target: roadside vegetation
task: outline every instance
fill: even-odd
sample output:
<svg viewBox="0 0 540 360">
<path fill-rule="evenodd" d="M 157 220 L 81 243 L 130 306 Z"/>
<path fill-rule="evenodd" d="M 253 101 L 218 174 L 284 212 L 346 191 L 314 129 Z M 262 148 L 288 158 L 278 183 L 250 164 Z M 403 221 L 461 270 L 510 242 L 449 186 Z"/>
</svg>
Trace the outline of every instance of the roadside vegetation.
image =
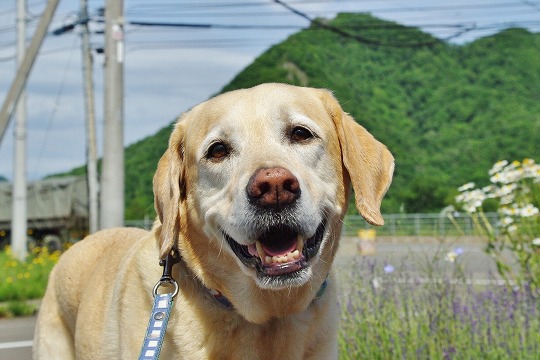
<svg viewBox="0 0 540 360">
<path fill-rule="evenodd" d="M 458 189 L 460 193 L 456 198 L 457 202 L 473 221 L 477 234 L 483 237 L 486 242 L 486 251 L 495 260 L 500 274 L 506 279 L 522 286 L 530 286 L 540 290 L 540 165 L 532 159 L 527 158 L 521 162 L 516 160 L 511 162 L 504 160 L 496 162 L 488 172 L 490 184 L 479 188 L 472 182 L 465 184 Z M 486 218 L 485 208 L 496 206 L 500 221 L 493 226 Z M 514 254 L 509 263 L 502 255 L 504 251 Z"/>
<path fill-rule="evenodd" d="M 433 261 L 452 262 L 455 271 L 444 274 L 440 273 L 409 274 L 405 268 L 386 263 L 376 263 L 361 257 L 342 281 L 341 303 L 342 311 L 339 346 L 341 360 L 369 359 L 537 359 L 540 352 L 540 291 L 526 287 L 513 287 L 495 280 L 485 283 L 476 283 L 460 269 L 459 258 L 463 252 L 453 250 Z"/>
<path fill-rule="evenodd" d="M 405 264 L 419 260 L 411 258 L 404 260 L 398 269 L 391 264 L 378 264 L 360 257 L 343 281 L 344 286 L 341 293 L 342 317 L 340 344 L 340 359 L 355 359 L 537 359 L 540 351 L 540 167 L 533 159 L 528 158 L 521 161 L 497 161 L 488 172 L 490 184 L 479 188 L 472 181 L 460 187 L 456 201 L 462 211 L 470 216 L 477 235 L 485 240 L 485 250 L 496 262 L 499 277 L 477 281 L 460 266 L 460 258 L 464 253 L 463 249 L 457 248 L 447 252 L 444 256 L 438 255 L 426 261 L 425 272 L 419 275 L 407 273 Z M 486 218 L 485 208 L 495 208 L 500 220 L 495 225 Z M 440 262 L 448 262 L 451 271 L 441 272 Z M 457 232 L 464 232 L 455 220 Z M 448 210 L 449 217 L 456 212 Z"/>
<path fill-rule="evenodd" d="M 359 257 L 345 270 L 340 270 L 340 302 L 341 310 L 339 345 L 339 360 L 372 359 L 536 359 L 540 351 L 540 288 L 513 284 L 493 278 L 489 281 L 475 282 L 474 275 L 465 273 L 460 264 L 460 258 L 465 255 L 463 249 L 456 248 L 444 253 L 440 252 L 430 259 L 412 257 L 402 260 L 400 264 L 373 261 L 368 257 Z M 0 268 L 2 272 L 0 283 L 0 317 L 28 316 L 37 312 L 37 306 L 27 300 L 42 298 L 46 286 L 48 274 L 59 258 L 60 252 L 48 253 L 47 249 L 35 249 L 25 262 L 14 260 L 9 247 L 0 253 Z M 407 270 L 409 262 L 423 262 L 423 271 L 411 273 Z"/>
<path fill-rule="evenodd" d="M 465 255 L 462 249 L 456 248 L 445 253 L 439 252 L 431 259 L 408 258 L 400 264 L 376 263 L 368 257 L 360 257 L 345 271 L 340 272 L 340 303 L 342 310 L 339 343 L 339 358 L 344 360 L 369 359 L 535 359 L 540 351 L 540 289 L 526 286 L 511 286 L 507 283 L 495 280 L 484 283 L 475 283 L 473 276 L 464 272 L 460 265 L 460 258 Z M 48 273 L 59 258 L 60 252 L 49 253 L 44 249 L 35 249 L 25 262 L 14 260 L 9 247 L 0 253 L 0 268 L 2 272 L 0 287 L 0 317 L 33 315 L 37 309 L 26 300 L 39 298 L 44 294 Z M 425 261 L 425 271 L 412 274 L 407 271 L 407 261 Z"/>
<path fill-rule="evenodd" d="M 41 248 L 37 247 L 32 250 L 25 261 L 21 262 L 14 257 L 9 246 L 0 252 L 0 269 L 1 273 L 0 282 L 0 317 L 15 316 L 23 316 L 33 314 L 38 308 L 28 300 L 40 299 L 44 294 L 50 272 L 60 255 L 59 251 L 51 253 L 45 248 Z"/>
</svg>

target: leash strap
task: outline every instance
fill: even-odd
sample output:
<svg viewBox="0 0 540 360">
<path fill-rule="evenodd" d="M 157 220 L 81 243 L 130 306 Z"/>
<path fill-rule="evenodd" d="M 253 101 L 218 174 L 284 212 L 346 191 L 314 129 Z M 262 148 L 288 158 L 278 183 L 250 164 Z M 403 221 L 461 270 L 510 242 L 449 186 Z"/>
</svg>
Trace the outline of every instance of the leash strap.
<svg viewBox="0 0 540 360">
<path fill-rule="evenodd" d="M 172 266 L 180 261 L 180 257 L 177 251 L 172 251 L 166 258 L 160 261 L 160 265 L 164 268 L 162 276 L 153 289 L 154 301 L 152 311 L 139 357 L 139 360 L 158 360 L 171 311 L 174 297 L 178 294 L 179 288 L 177 283 L 172 277 Z M 163 285 L 175 287 L 173 292 L 159 294 L 158 289 Z"/>
<path fill-rule="evenodd" d="M 155 297 L 151 316 L 148 325 L 146 334 L 141 352 L 139 356 L 139 360 L 158 360 L 163 342 L 173 302 L 173 293 L 166 293 L 164 294 L 157 294 Z"/>
</svg>

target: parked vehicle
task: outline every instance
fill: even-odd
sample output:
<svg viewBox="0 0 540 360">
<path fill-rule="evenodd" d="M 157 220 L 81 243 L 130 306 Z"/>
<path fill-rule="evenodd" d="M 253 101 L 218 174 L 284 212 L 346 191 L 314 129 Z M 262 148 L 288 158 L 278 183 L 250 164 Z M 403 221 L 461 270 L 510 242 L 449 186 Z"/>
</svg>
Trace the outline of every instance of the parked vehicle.
<svg viewBox="0 0 540 360">
<path fill-rule="evenodd" d="M 59 250 L 64 242 L 72 242 L 82 238 L 88 233 L 88 196 L 87 183 L 85 177 L 63 177 L 42 180 L 29 183 L 27 189 L 28 233 L 28 248 L 35 246 L 46 246 L 51 250 Z M 12 202 L 12 184 L 5 182 L 0 182 L 0 249 L 10 243 Z"/>
</svg>

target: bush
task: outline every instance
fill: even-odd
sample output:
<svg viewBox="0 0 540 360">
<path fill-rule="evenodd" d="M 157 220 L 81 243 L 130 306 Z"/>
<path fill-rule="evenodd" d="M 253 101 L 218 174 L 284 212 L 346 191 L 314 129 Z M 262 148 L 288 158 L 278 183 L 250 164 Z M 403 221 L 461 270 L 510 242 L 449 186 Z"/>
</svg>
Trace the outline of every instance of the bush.
<svg viewBox="0 0 540 360">
<path fill-rule="evenodd" d="M 2 275 L 0 282 L 0 302 L 5 301 L 16 301 L 39 298 L 43 296 L 46 288 L 49 274 L 52 268 L 56 263 L 60 255 L 59 251 L 51 253 L 45 248 L 34 248 L 26 261 L 22 262 L 14 258 L 9 246 L 4 251 L 0 253 L 0 268 Z"/>
<path fill-rule="evenodd" d="M 456 198 L 457 202 L 472 218 L 479 235 L 485 237 L 487 244 L 486 251 L 495 258 L 501 276 L 519 285 L 529 285 L 537 288 L 540 287 L 540 217 L 539 213 L 540 201 L 540 166 L 531 159 L 525 159 L 522 163 L 515 161 L 511 163 L 507 161 L 498 161 L 489 172 L 491 185 L 481 188 L 475 188 L 475 183 L 468 183 L 459 188 L 460 193 Z M 497 211 L 501 220 L 495 228 L 486 220 L 485 207 L 494 202 L 497 206 Z M 503 255 L 503 251 L 510 251 L 513 255 L 510 263 Z"/>
</svg>

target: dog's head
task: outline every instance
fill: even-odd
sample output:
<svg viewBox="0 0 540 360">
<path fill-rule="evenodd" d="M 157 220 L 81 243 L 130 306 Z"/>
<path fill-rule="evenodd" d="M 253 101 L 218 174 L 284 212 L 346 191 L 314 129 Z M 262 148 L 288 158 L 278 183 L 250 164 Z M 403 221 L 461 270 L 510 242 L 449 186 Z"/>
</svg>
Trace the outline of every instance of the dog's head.
<svg viewBox="0 0 540 360">
<path fill-rule="evenodd" d="M 361 215 L 371 224 L 383 225 L 380 209 L 381 201 L 391 182 L 394 164 L 393 157 L 387 149 L 343 111 L 331 93 L 325 90 L 297 87 L 280 84 L 265 84 L 250 89 L 235 91 L 218 96 L 192 109 L 179 120 L 171 136 L 168 149 L 160 161 L 154 180 L 155 205 L 159 218 L 157 230 L 162 258 L 177 244 L 188 265 L 207 286 L 220 287 L 227 295 L 240 290 L 237 284 L 241 277 L 243 284 L 256 284 L 260 292 L 305 287 L 307 292 L 316 291 L 328 273 L 337 248 L 351 183 L 356 195 L 356 205 Z"/>
</svg>

